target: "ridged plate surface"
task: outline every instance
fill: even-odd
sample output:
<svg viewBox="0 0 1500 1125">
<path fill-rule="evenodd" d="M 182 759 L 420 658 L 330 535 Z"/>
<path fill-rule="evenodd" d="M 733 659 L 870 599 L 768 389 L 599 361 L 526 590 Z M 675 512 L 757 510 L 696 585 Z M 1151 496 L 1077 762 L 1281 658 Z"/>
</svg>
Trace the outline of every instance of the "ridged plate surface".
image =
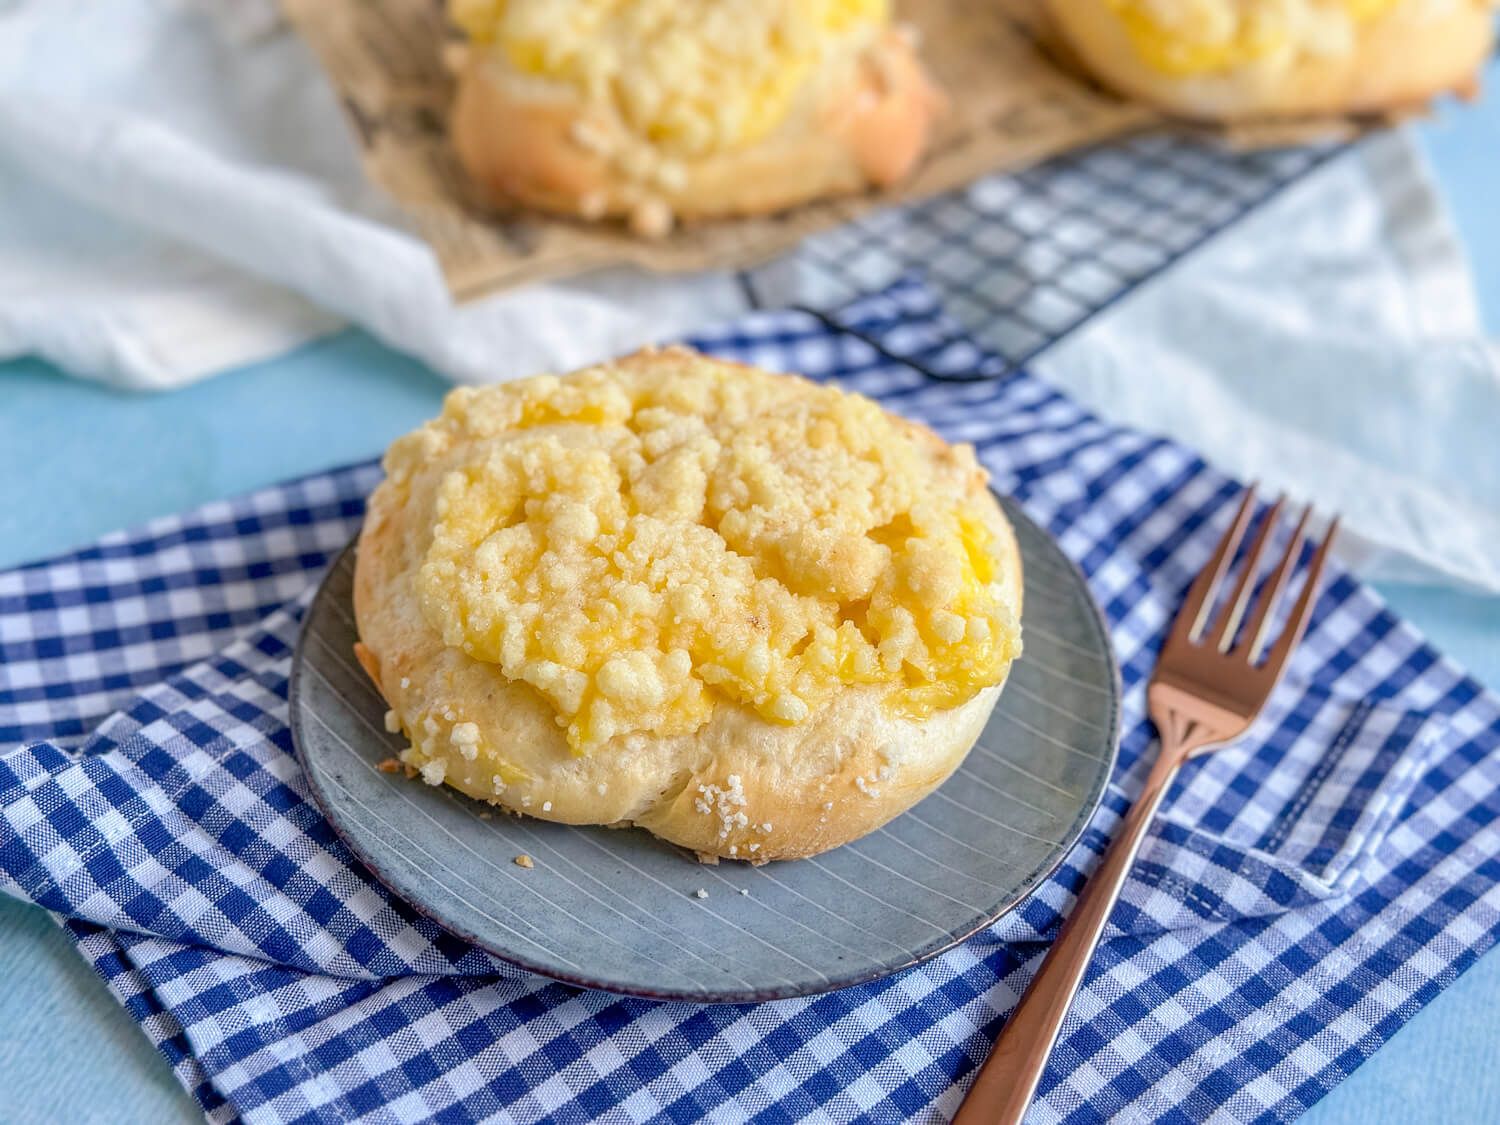
<svg viewBox="0 0 1500 1125">
<path fill-rule="evenodd" d="M 875 979 L 928 959 L 1000 917 L 1055 868 L 1092 816 L 1114 763 L 1118 731 L 1119 679 L 1102 621 L 1080 574 L 1049 537 L 1007 500 L 1002 501 L 1016 531 L 1024 564 L 1023 650 L 979 743 L 941 789 L 879 831 L 820 857 L 755 867 L 727 861 L 713 868 L 639 830 L 577 828 L 500 814 L 446 787 L 434 788 L 375 768 L 405 744 L 383 728 L 384 704 L 353 657 L 352 548 L 333 566 L 309 612 L 293 670 L 290 713 L 293 736 L 316 798 L 337 830 L 380 880 L 416 908 L 509 962 L 562 980 L 618 992 L 704 1002 L 753 1001 L 819 992 Z M 529 870 L 513 863 L 524 852 L 536 861 Z"/>
</svg>

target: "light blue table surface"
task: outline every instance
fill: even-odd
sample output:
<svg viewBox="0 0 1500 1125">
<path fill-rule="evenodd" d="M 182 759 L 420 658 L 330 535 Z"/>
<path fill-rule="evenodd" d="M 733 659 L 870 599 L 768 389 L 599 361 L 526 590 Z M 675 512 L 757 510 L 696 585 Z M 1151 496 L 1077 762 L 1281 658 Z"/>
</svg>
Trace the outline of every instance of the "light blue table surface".
<svg viewBox="0 0 1500 1125">
<path fill-rule="evenodd" d="M 435 411 L 447 385 L 436 376 L 357 331 L 346 331 L 293 353 L 168 395 L 145 396 L 117 393 L 63 377 L 40 362 L 0 363 L 0 567 L 78 546 L 109 530 L 278 480 L 369 456 Z M 0 1124 L 39 1122 L 161 1125 L 202 1120 L 195 1104 L 178 1086 L 164 1063 L 43 911 L 0 898 Z M 1490 955 L 1438 997 L 1372 1059 L 1301 1120 L 1308 1125 L 1408 1125 L 1500 1122 L 1500 955 Z M 1417 128 L 1471 256 L 1490 334 L 1500 336 L 1500 66 L 1489 75 L 1494 98 L 1480 107 L 1446 106 L 1438 119 Z M 1439 589 L 1386 585 L 1381 591 L 1398 610 L 1489 685 L 1500 690 L 1500 600 Z"/>
</svg>

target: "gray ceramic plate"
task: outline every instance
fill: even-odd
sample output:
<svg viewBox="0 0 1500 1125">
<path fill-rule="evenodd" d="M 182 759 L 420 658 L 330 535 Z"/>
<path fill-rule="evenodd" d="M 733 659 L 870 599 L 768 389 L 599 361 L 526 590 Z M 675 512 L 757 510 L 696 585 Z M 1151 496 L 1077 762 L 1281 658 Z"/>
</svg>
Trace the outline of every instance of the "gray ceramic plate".
<svg viewBox="0 0 1500 1125">
<path fill-rule="evenodd" d="M 352 548 L 335 563 L 310 609 L 294 663 L 290 692 L 290 725 L 315 798 L 352 849 L 392 891 L 443 925 L 517 966 L 580 985 L 651 997 L 707 1002 L 747 1002 L 814 993 L 875 979 L 928 959 L 994 921 L 1055 868 L 1092 816 L 1114 763 L 1118 728 L 1119 678 L 1100 616 L 1079 573 L 1044 532 L 1005 500 L 1020 543 L 1025 575 L 1024 652 L 978 744 L 942 789 L 874 834 L 818 857 L 757 867 L 727 862 L 713 868 L 639 830 L 578 828 L 497 814 L 446 787 L 434 788 L 374 768 L 404 745 L 383 728 L 384 704 L 353 657 Z M 535 858 L 531 870 L 512 862 L 523 853 Z"/>
</svg>

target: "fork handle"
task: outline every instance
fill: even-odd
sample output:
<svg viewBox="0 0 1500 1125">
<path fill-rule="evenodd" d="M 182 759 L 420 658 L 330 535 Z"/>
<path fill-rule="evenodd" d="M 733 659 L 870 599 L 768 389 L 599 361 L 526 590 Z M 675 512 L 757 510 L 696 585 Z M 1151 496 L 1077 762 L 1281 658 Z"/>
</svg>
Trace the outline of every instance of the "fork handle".
<svg viewBox="0 0 1500 1125">
<path fill-rule="evenodd" d="M 1089 879 L 1036 974 L 1002 1028 L 990 1054 L 976 1076 L 954 1120 L 954 1125 L 1021 1125 L 1073 998 L 1076 994 L 1149 825 L 1185 756 L 1165 748 L 1154 764 L 1142 792 L 1125 817 L 1119 833 L 1106 850 L 1097 870 Z"/>
</svg>

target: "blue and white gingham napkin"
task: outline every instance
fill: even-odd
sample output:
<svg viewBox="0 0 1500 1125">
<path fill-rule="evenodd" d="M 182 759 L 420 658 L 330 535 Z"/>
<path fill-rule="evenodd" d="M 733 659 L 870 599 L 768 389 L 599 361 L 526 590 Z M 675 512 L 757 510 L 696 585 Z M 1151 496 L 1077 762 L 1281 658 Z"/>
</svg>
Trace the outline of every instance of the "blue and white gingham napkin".
<svg viewBox="0 0 1500 1125">
<path fill-rule="evenodd" d="M 0 575 L 0 745 L 22 744 L 0 756 L 0 889 L 51 909 L 215 1122 L 389 1122 L 497 1120 L 936 1120 L 947 1116 L 1145 774 L 1153 733 L 1144 718 L 1144 684 L 1169 618 L 1227 522 L 1239 487 L 1182 447 L 1100 421 L 1028 375 L 968 382 L 992 364 L 941 315 L 929 290 L 909 281 L 824 319 L 798 311 L 760 312 L 697 342 L 721 355 L 838 380 L 977 448 L 997 481 L 1079 561 L 1108 617 L 1123 673 L 1125 717 L 1120 766 L 1099 812 L 1062 870 L 998 925 L 928 964 L 883 981 L 817 997 L 752 1006 L 699 1007 L 622 998 L 518 973 L 439 929 L 371 881 L 309 801 L 285 724 L 287 677 L 300 615 L 324 566 L 353 532 L 377 467 L 361 465 L 204 508 L 108 539 L 75 555 Z M 1500 706 L 1348 577 L 1335 572 L 1271 711 L 1240 747 L 1205 758 L 1173 789 L 1044 1077 L 1031 1121 L 1278 1121 L 1292 1119 L 1359 1064 L 1500 935 Z"/>
</svg>

